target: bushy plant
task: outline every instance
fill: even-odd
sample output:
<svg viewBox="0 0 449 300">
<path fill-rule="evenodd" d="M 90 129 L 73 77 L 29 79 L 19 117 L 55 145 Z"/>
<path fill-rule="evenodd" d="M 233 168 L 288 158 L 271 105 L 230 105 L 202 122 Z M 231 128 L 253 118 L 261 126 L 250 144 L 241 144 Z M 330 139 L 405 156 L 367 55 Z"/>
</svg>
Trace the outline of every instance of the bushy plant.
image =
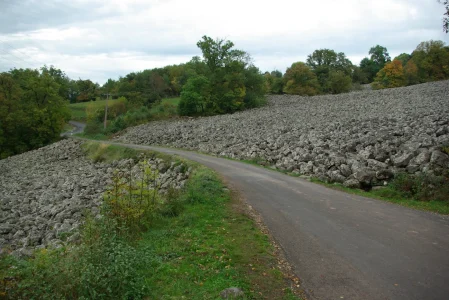
<svg viewBox="0 0 449 300">
<path fill-rule="evenodd" d="M 394 190 L 399 191 L 404 197 L 422 201 L 428 201 L 432 200 L 441 201 L 449 201 L 449 176 L 438 176 L 426 174 L 412 175 L 405 173 L 401 173 L 396 175 L 391 184 Z"/>
<path fill-rule="evenodd" d="M 350 91 L 352 86 L 352 81 L 351 77 L 347 75 L 340 71 L 330 71 L 329 76 L 327 84 L 327 88 L 330 93 L 335 94 L 345 93 Z"/>
</svg>

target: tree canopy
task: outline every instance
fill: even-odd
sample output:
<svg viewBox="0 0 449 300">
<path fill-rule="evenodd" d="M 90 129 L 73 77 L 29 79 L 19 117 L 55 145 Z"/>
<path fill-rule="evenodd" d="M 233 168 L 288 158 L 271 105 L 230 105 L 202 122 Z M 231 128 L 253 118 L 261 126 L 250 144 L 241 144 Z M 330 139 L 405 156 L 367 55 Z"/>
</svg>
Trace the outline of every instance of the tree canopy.
<svg viewBox="0 0 449 300">
<path fill-rule="evenodd" d="M 60 94 L 62 90 L 61 86 L 58 82 L 59 75 L 57 76 L 48 71 L 48 68 L 44 67 L 41 71 L 28 69 L 14 69 L 9 72 L 0 73 L 0 158 L 4 158 L 12 155 L 17 154 L 46 145 L 58 139 L 63 127 L 70 116 L 67 106 L 67 102 Z"/>
<path fill-rule="evenodd" d="M 233 49 L 234 45 L 231 41 L 220 39 L 215 40 L 207 36 L 203 36 L 197 45 L 201 50 L 203 55 L 203 59 L 195 58 L 191 61 L 194 75 L 188 79 L 181 92 L 181 100 L 179 106 L 179 112 L 183 115 L 207 115 L 219 113 L 230 113 L 244 109 L 258 106 L 264 100 L 265 86 L 265 82 L 263 77 L 258 68 L 252 65 L 250 55 L 241 50 Z"/>
</svg>

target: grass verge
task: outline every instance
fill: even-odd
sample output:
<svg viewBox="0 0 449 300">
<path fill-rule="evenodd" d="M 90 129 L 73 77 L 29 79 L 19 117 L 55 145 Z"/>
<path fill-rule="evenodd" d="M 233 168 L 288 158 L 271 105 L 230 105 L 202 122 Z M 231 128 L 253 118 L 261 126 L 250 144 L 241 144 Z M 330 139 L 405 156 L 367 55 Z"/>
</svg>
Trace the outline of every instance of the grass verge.
<svg viewBox="0 0 449 300">
<path fill-rule="evenodd" d="M 193 169 L 190 178 L 181 193 L 169 196 L 159 202 L 160 207 L 154 209 L 150 225 L 137 234 L 133 232 L 134 239 L 130 240 L 118 234 L 124 229 L 116 227 L 116 223 L 106 217 L 96 220 L 89 219 L 82 230 L 80 243 L 53 250 L 39 250 L 30 259 L 19 259 L 4 255 L 0 260 L 0 298 L 91 298 L 102 299 L 119 298 L 134 299 L 139 298 L 162 299 L 218 299 L 221 290 L 231 287 L 241 287 L 245 293 L 244 299 L 298 299 L 289 288 L 289 281 L 279 269 L 275 250 L 267 235 L 263 234 L 252 219 L 235 207 L 243 205 L 225 187 L 216 174 L 205 166 L 183 161 Z M 121 158 L 135 158 L 143 153 L 148 156 L 157 155 L 168 160 L 168 155 L 93 142 L 83 144 L 86 155 L 94 161 L 108 162 Z M 182 205 L 177 214 L 169 214 L 166 205 Z"/>
<path fill-rule="evenodd" d="M 411 208 L 420 210 L 433 212 L 445 215 L 449 215 L 449 203 L 444 201 L 437 201 L 433 200 L 427 201 L 421 201 L 403 197 L 400 192 L 394 190 L 391 186 L 387 186 L 380 189 L 374 189 L 370 191 L 366 191 L 357 189 L 353 189 L 345 187 L 343 185 L 334 183 L 332 184 L 323 182 L 315 178 L 312 178 L 311 181 L 324 186 L 351 194 L 353 194 L 369 198 L 381 200 L 400 205 Z"/>
<path fill-rule="evenodd" d="M 106 101 L 107 100 L 97 100 L 95 101 L 90 101 L 86 102 L 76 103 L 69 104 L 69 108 L 71 112 L 71 120 L 73 120 L 81 122 L 86 122 L 87 115 L 86 113 L 86 109 L 88 105 L 91 105 L 96 108 L 101 108 L 105 107 Z M 108 100 L 109 105 L 110 104 L 112 103 L 117 100 Z"/>
</svg>

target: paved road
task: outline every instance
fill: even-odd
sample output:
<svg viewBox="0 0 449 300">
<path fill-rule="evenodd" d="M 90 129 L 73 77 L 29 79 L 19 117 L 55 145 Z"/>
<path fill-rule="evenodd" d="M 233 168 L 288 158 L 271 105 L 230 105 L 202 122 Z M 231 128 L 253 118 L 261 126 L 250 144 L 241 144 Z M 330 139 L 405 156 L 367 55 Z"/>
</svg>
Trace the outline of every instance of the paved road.
<svg viewBox="0 0 449 300">
<path fill-rule="evenodd" d="M 238 189 L 247 202 L 259 212 L 274 237 L 281 246 L 311 299 L 405 299 L 409 300 L 438 299 L 449 299 L 449 217 L 418 211 L 380 201 L 335 191 L 301 179 L 292 177 L 273 171 L 242 163 L 192 152 L 156 147 L 129 145 L 128 147 L 150 149 L 171 154 L 176 154 L 205 165 L 219 172 L 229 182 Z"/>
<path fill-rule="evenodd" d="M 74 134 L 82 133 L 83 132 L 86 125 L 87 124 L 75 121 L 69 121 L 68 123 L 74 127 L 74 129 L 70 131 L 62 133 L 61 136 L 70 136 Z"/>
</svg>

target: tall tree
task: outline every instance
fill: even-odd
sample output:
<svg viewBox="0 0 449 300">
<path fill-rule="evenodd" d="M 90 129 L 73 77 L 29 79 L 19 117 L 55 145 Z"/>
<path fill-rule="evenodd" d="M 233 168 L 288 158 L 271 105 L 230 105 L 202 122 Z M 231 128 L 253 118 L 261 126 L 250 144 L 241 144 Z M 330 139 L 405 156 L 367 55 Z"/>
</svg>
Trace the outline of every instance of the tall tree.
<svg viewBox="0 0 449 300">
<path fill-rule="evenodd" d="M 293 63 L 291 67 L 287 69 L 284 75 L 284 92 L 288 94 L 292 94 L 312 96 L 318 94 L 320 90 L 320 85 L 317 77 L 315 73 L 305 64 L 301 62 L 296 62 L 298 63 Z"/>
<path fill-rule="evenodd" d="M 439 3 L 442 3 L 445 7 L 445 12 L 443 15 L 443 31 L 447 33 L 449 32 L 449 0 L 439 0 Z"/>
</svg>

